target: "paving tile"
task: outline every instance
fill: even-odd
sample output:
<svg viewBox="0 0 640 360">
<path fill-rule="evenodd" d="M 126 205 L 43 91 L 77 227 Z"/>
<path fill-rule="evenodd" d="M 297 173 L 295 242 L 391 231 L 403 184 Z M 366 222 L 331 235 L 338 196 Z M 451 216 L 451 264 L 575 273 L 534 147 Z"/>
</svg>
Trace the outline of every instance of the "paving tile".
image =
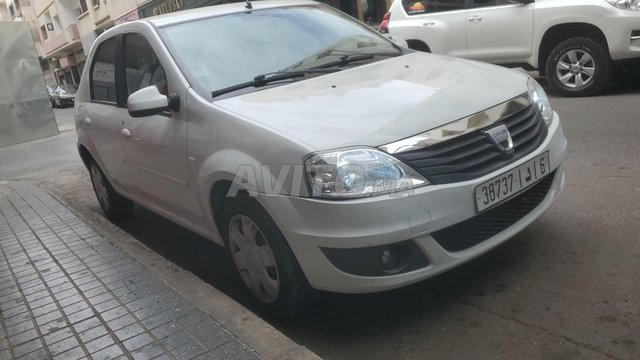
<svg viewBox="0 0 640 360">
<path fill-rule="evenodd" d="M 41 348 L 37 350 L 21 356 L 16 358 L 18 359 L 16 360 L 39 360 L 46 359 L 48 356 L 44 348 Z M 2 357 L 2 353 L 0 351 L 0 359 L 9 359 L 12 357 L 8 356 L 6 357 Z"/>
<path fill-rule="evenodd" d="M 138 349 L 132 352 L 131 355 L 135 360 L 146 360 L 151 359 L 165 353 L 165 351 L 159 343 L 155 342 Z"/>
<path fill-rule="evenodd" d="M 156 338 L 161 339 L 178 332 L 183 330 L 183 328 L 175 322 L 173 322 L 163 325 L 151 330 L 152 333 Z"/>
<path fill-rule="evenodd" d="M 101 325 L 101 323 L 99 319 L 95 316 L 88 319 L 79 322 L 73 325 L 73 329 L 74 328 L 76 332 L 80 333 L 95 327 Z"/>
<path fill-rule="evenodd" d="M 101 313 L 112 309 L 121 306 L 120 302 L 114 299 L 112 300 L 106 301 L 94 306 L 95 310 Z"/>
<path fill-rule="evenodd" d="M 16 335 L 23 332 L 34 328 L 34 326 L 33 322 L 31 318 L 27 317 L 27 319 L 22 322 L 18 324 L 13 325 L 6 328 L 7 334 L 10 336 Z"/>
<path fill-rule="evenodd" d="M 132 316 L 128 314 L 118 318 L 107 321 L 108 326 L 114 331 L 121 329 L 132 324 L 136 322 L 136 319 Z"/>
<path fill-rule="evenodd" d="M 17 315 L 7 318 L 5 316 L 4 323 L 5 323 L 7 327 L 18 326 L 16 325 L 22 324 L 26 321 L 31 320 L 31 315 L 28 313 L 24 313 Z"/>
<path fill-rule="evenodd" d="M 90 354 L 94 360 L 110 360 L 122 355 L 123 355 L 123 353 L 121 349 L 116 345 L 113 345 L 109 347 L 101 350 L 95 353 Z"/>
<path fill-rule="evenodd" d="M 76 347 L 60 354 L 58 354 L 54 356 L 54 360 L 77 360 L 85 357 L 85 354 L 81 347 Z"/>
<path fill-rule="evenodd" d="M 80 338 L 83 342 L 87 342 L 108 334 L 108 333 L 107 329 L 103 326 L 99 325 L 95 327 L 84 331 L 78 334 Z"/>
<path fill-rule="evenodd" d="M 13 347 L 13 350 L 16 357 L 19 357 L 28 354 L 41 348 L 42 348 L 42 345 L 40 339 L 34 339 L 32 340 L 17 346 Z"/>
<path fill-rule="evenodd" d="M 115 344 L 114 340 L 113 339 L 110 335 L 106 334 L 96 339 L 86 342 L 85 345 L 87 349 L 88 352 L 92 354 L 97 352 L 110 346 Z"/>
<path fill-rule="evenodd" d="M 209 352 L 208 354 L 218 359 L 224 360 L 229 359 L 234 359 L 241 358 L 241 355 L 245 355 L 247 359 L 260 359 L 256 356 L 252 357 L 255 354 L 251 349 L 240 343 L 236 341 L 232 341 L 221 346 Z"/>
<path fill-rule="evenodd" d="M 62 353 L 72 349 L 75 347 L 79 346 L 79 345 L 75 337 L 72 336 L 57 342 L 48 346 L 50 353 L 54 356 Z"/>
<path fill-rule="evenodd" d="M 193 343 L 194 338 L 189 335 L 185 332 L 180 332 L 171 335 L 165 338 L 159 340 L 168 350 L 172 350 L 179 347 Z"/>
<path fill-rule="evenodd" d="M 184 346 L 171 350 L 171 354 L 178 359 L 191 359 L 203 354 L 206 352 L 206 349 L 196 343 L 191 343 Z"/>
<path fill-rule="evenodd" d="M 137 323 L 135 323 L 119 330 L 115 331 L 115 335 L 122 341 L 126 340 L 142 333 L 146 331 L 145 330 L 142 326 Z"/>
<path fill-rule="evenodd" d="M 143 333 L 138 335 L 127 340 L 123 341 L 123 344 L 127 350 L 132 351 L 136 350 L 151 343 L 155 341 L 154 338 L 147 333 Z"/>
<path fill-rule="evenodd" d="M 113 319 L 115 319 L 124 315 L 128 314 L 128 312 L 125 308 L 121 307 L 116 307 L 118 308 L 115 308 L 100 314 L 103 319 L 108 322 Z"/>
<path fill-rule="evenodd" d="M 225 330 L 224 331 L 221 327 L 209 320 L 207 320 L 186 330 L 208 349 L 212 349 L 217 347 L 233 339 L 231 337 Z"/>
<path fill-rule="evenodd" d="M 10 337 L 9 340 L 12 346 L 16 346 L 23 343 L 33 339 L 37 339 L 38 335 L 34 328 Z"/>
<path fill-rule="evenodd" d="M 74 324 L 81 321 L 92 317 L 96 314 L 90 309 L 85 309 L 67 316 L 70 323 Z"/>
<path fill-rule="evenodd" d="M 46 344 L 49 346 L 73 336 L 73 333 L 70 328 L 66 327 L 50 333 L 51 334 L 44 335 L 44 339 Z"/>
</svg>

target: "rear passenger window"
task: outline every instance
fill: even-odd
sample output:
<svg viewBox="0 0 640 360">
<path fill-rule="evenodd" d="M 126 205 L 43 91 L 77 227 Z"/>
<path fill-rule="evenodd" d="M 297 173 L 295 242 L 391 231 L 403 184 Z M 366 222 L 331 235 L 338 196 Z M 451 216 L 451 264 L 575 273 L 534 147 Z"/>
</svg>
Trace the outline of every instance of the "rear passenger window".
<svg viewBox="0 0 640 360">
<path fill-rule="evenodd" d="M 147 40 L 139 34 L 130 34 L 124 36 L 124 56 L 126 79 L 127 96 L 128 96 L 140 89 L 153 85 L 157 87 L 162 94 L 167 95 L 168 91 L 167 79 L 163 68 Z"/>
<path fill-rule="evenodd" d="M 407 14 L 411 15 L 415 15 L 432 13 L 448 11 L 461 10 L 465 9 L 465 0 L 402 0 L 402 3 Z"/>
<path fill-rule="evenodd" d="M 97 50 L 92 66 L 90 79 L 92 91 L 91 90 L 93 100 L 111 102 L 116 103 L 115 66 L 115 38 L 111 38 L 101 43 Z"/>
<path fill-rule="evenodd" d="M 476 0 L 472 3 L 474 8 L 485 7 L 498 6 L 507 5 L 511 5 L 516 4 L 511 0 Z"/>
</svg>

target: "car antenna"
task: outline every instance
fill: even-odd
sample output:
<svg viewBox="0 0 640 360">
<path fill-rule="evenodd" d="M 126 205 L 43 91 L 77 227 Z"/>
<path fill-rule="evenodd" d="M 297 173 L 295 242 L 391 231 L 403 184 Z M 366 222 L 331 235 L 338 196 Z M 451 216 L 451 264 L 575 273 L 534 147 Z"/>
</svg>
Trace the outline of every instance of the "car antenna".
<svg viewBox="0 0 640 360">
<path fill-rule="evenodd" d="M 246 3 L 245 8 L 248 9 L 253 9 L 252 5 L 250 1 L 251 0 L 246 0 Z"/>
</svg>

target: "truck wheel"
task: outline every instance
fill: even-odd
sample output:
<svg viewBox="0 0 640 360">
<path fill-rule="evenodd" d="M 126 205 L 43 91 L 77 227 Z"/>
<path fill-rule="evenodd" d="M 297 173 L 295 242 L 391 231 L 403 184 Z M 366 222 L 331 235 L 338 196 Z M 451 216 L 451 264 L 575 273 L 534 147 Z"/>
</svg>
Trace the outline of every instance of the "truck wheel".
<svg viewBox="0 0 640 360">
<path fill-rule="evenodd" d="M 576 37 L 566 40 L 557 45 L 552 51 L 546 62 L 546 72 L 549 84 L 554 91 L 563 96 L 575 97 L 580 96 L 590 96 L 603 89 L 609 82 L 612 72 L 612 63 L 606 50 L 597 42 L 589 38 Z"/>
<path fill-rule="evenodd" d="M 304 304 L 310 288 L 295 258 L 284 237 L 268 214 L 255 199 L 246 196 L 227 199 L 225 205 L 222 226 L 227 255 L 235 266 L 236 272 L 242 283 L 251 296 L 256 307 L 262 312 L 275 318 L 284 319 L 292 317 Z"/>
<path fill-rule="evenodd" d="M 94 191 L 101 207 L 107 218 L 112 221 L 120 220 L 130 216 L 133 211 L 134 205 L 132 201 L 116 193 L 104 174 L 94 160 L 90 165 L 90 174 Z"/>
</svg>

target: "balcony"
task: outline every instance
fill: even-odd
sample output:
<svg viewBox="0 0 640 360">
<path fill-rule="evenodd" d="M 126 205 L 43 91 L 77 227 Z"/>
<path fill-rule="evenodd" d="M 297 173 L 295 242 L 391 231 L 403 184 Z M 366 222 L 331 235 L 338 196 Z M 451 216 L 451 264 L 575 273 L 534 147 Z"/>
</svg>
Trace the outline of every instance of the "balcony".
<svg viewBox="0 0 640 360">
<path fill-rule="evenodd" d="M 61 33 L 44 41 L 42 48 L 45 56 L 49 56 L 52 52 L 61 48 L 72 44 L 80 41 L 80 36 L 78 28 L 76 24 L 72 24 L 67 26 L 64 32 Z"/>
</svg>

